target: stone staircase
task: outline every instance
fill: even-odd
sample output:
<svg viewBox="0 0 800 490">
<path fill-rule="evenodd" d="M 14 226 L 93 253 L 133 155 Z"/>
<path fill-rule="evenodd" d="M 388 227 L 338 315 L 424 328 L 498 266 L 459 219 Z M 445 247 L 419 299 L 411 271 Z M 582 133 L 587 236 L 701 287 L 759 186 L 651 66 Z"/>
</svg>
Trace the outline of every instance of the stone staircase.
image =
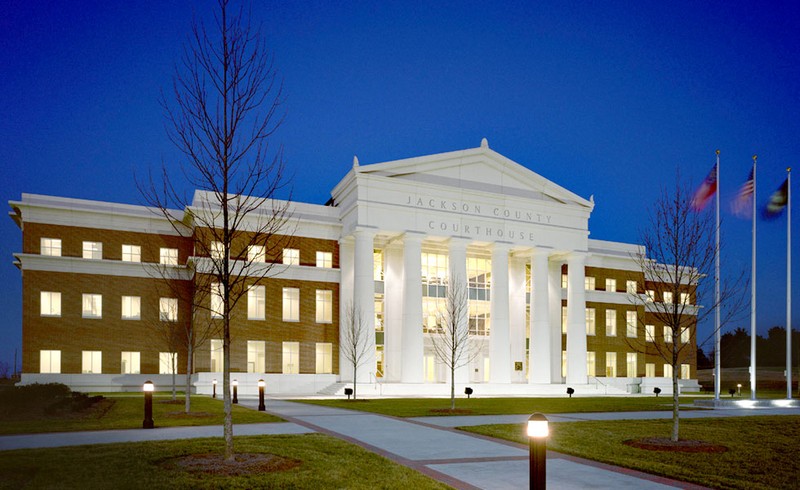
<svg viewBox="0 0 800 490">
<path fill-rule="evenodd" d="M 329 396 L 342 395 L 344 389 L 347 385 L 347 383 L 334 383 L 330 385 L 317 392 L 318 394 L 323 395 Z"/>
</svg>

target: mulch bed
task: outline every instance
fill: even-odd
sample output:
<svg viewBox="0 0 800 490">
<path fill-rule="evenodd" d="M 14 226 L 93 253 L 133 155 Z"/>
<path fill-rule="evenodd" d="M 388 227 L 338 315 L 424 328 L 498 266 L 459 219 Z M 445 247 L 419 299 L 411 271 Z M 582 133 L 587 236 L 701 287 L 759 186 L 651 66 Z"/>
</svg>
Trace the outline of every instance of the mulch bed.
<svg viewBox="0 0 800 490">
<path fill-rule="evenodd" d="M 263 453 L 241 453 L 235 454 L 235 461 L 225 461 L 224 455 L 213 453 L 196 454 L 168 459 L 161 465 L 170 469 L 184 471 L 190 473 L 202 473 L 223 476 L 241 476 L 262 473 L 286 471 L 301 465 L 301 461 Z"/>
<path fill-rule="evenodd" d="M 466 409 L 460 409 L 430 409 L 429 412 L 437 414 L 458 415 L 468 415 L 473 413 L 472 410 Z"/>
<path fill-rule="evenodd" d="M 725 452 L 729 449 L 724 446 L 712 444 L 704 441 L 692 440 L 681 440 L 674 442 L 667 438 L 642 438 L 634 440 L 627 440 L 623 442 L 626 445 L 637 448 L 654 451 L 667 451 L 678 452 L 701 453 L 720 453 Z"/>
</svg>

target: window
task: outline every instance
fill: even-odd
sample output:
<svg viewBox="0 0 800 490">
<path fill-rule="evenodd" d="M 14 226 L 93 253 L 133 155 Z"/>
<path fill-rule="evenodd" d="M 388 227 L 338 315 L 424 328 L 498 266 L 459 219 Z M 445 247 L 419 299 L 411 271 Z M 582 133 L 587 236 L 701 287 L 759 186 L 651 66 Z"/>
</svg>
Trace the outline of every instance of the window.
<svg viewBox="0 0 800 490">
<path fill-rule="evenodd" d="M 248 300 L 247 307 L 248 320 L 265 320 L 265 305 L 266 299 L 265 286 L 253 285 L 248 288 L 247 299 Z"/>
<path fill-rule="evenodd" d="M 102 361 L 102 351 L 82 351 L 82 373 L 87 374 L 98 374 L 102 373 L 102 369 L 101 365 Z"/>
<path fill-rule="evenodd" d="M 645 368 L 645 376 L 648 377 L 655 377 L 655 363 L 646 363 Z"/>
<path fill-rule="evenodd" d="M 265 355 L 265 341 L 247 341 L 247 373 L 264 373 L 266 370 Z"/>
<path fill-rule="evenodd" d="M 627 337 L 633 338 L 637 337 L 637 311 L 626 311 L 626 333 Z"/>
<path fill-rule="evenodd" d="M 651 289 L 647 289 L 649 290 L 646 290 L 646 297 L 647 295 L 646 301 L 649 302 L 654 302 L 655 300 L 655 291 Z"/>
<path fill-rule="evenodd" d="M 423 284 L 428 286 L 427 292 L 423 292 L 423 296 L 443 297 L 444 288 L 436 289 L 436 287 L 447 283 L 448 273 L 448 255 L 429 253 L 421 253 L 421 260 L 422 271 L 421 272 Z M 480 267 L 484 264 L 481 259 L 473 259 L 471 264 L 468 258 L 468 275 L 471 280 L 470 287 L 479 287 L 483 288 L 486 280 L 485 270 Z M 474 265 L 474 273 L 470 273 L 470 265 Z"/>
<path fill-rule="evenodd" d="M 316 374 L 332 374 L 332 343 L 316 343 Z"/>
<path fill-rule="evenodd" d="M 159 262 L 163 265 L 178 265 L 178 249 L 174 248 L 160 248 L 160 258 Z"/>
<path fill-rule="evenodd" d="M 211 283 L 210 310 L 210 314 L 212 318 L 222 318 L 224 311 L 223 299 L 222 290 L 222 283 Z"/>
<path fill-rule="evenodd" d="M 373 251 L 373 279 L 376 281 L 384 281 L 383 256 L 383 251 L 375 249 Z"/>
<path fill-rule="evenodd" d="M 481 301 L 488 302 L 491 298 L 491 259 L 476 257 L 467 257 L 467 264 L 468 299 L 470 304 L 474 301 Z M 437 296 L 443 298 L 447 295 L 443 293 Z"/>
<path fill-rule="evenodd" d="M 40 294 L 40 312 L 41 316 L 61 317 L 61 292 L 50 292 L 42 291 Z"/>
<path fill-rule="evenodd" d="M 159 352 L 159 374 L 177 374 L 177 366 L 178 358 L 177 353 L 171 352 Z"/>
<path fill-rule="evenodd" d="M 681 370 L 680 374 L 680 378 L 683 379 L 690 379 L 691 374 L 690 373 L 690 365 L 688 364 L 681 364 L 680 369 Z"/>
<path fill-rule="evenodd" d="M 561 278 L 561 287 L 562 289 L 566 289 L 568 286 L 568 275 L 562 273 Z"/>
<path fill-rule="evenodd" d="M 673 302 L 673 293 L 668 291 L 664 291 L 666 292 L 663 292 L 663 302 L 667 304 L 672 304 Z"/>
<path fill-rule="evenodd" d="M 333 268 L 332 262 L 332 258 L 333 254 L 330 252 L 326 252 L 316 251 L 316 267 L 323 268 Z"/>
<path fill-rule="evenodd" d="M 40 251 L 41 255 L 52 256 L 61 256 L 61 251 L 62 247 L 61 243 L 61 239 L 47 238 L 41 238 L 40 245 Z"/>
<path fill-rule="evenodd" d="M 282 342 L 282 374 L 299 374 L 299 342 Z"/>
<path fill-rule="evenodd" d="M 98 260 L 102 259 L 102 242 L 83 241 L 83 255 L 82 255 L 84 259 L 93 259 Z"/>
<path fill-rule="evenodd" d="M 672 343 L 673 341 L 673 331 L 672 327 L 666 326 L 665 325 L 663 330 L 664 334 L 664 339 L 665 343 Z"/>
<path fill-rule="evenodd" d="M 121 374 L 140 374 L 140 352 L 130 352 L 122 351 L 121 354 Z"/>
<path fill-rule="evenodd" d="M 638 364 L 637 359 L 637 354 L 628 352 L 626 356 L 627 364 L 627 377 L 637 377 Z"/>
<path fill-rule="evenodd" d="M 61 373 L 61 350 L 40 350 L 40 373 Z"/>
<path fill-rule="evenodd" d="M 332 323 L 332 290 L 316 290 L 316 323 Z"/>
<path fill-rule="evenodd" d="M 587 372 L 588 376 L 596 376 L 596 353 L 592 351 L 587 351 Z"/>
<path fill-rule="evenodd" d="M 102 295 L 98 294 L 90 294 L 84 293 L 82 296 L 82 318 L 102 318 Z"/>
<path fill-rule="evenodd" d="M 673 374 L 672 364 L 666 364 L 666 362 L 663 366 L 663 377 L 668 378 L 672 378 Z"/>
<path fill-rule="evenodd" d="M 637 281 L 632 280 L 628 280 L 627 282 L 626 280 L 626 292 L 629 294 L 637 294 Z"/>
<path fill-rule="evenodd" d="M 177 298 L 159 298 L 159 317 L 160 321 L 167 322 L 178 322 L 178 302 Z"/>
<path fill-rule="evenodd" d="M 283 298 L 282 305 L 283 315 L 282 317 L 283 321 L 287 321 L 294 322 L 299 321 L 299 296 L 300 290 L 296 288 L 283 288 Z"/>
<path fill-rule="evenodd" d="M 561 311 L 561 328 L 562 334 L 566 334 L 567 332 L 567 315 L 568 307 L 566 306 L 562 306 Z"/>
<path fill-rule="evenodd" d="M 691 331 L 690 331 L 689 327 L 686 327 L 681 330 L 680 337 L 681 344 L 682 343 L 689 343 Z"/>
<path fill-rule="evenodd" d="M 490 307 L 490 303 L 483 301 L 468 301 L 468 322 L 470 335 L 485 336 L 490 335 L 491 324 Z M 439 301 L 435 307 L 430 307 L 423 311 L 439 311 L 439 308 L 445 307 L 443 301 Z M 436 321 L 434 316 L 433 322 L 435 325 Z M 423 303 L 427 300 L 423 298 Z"/>
<path fill-rule="evenodd" d="M 587 335 L 595 336 L 596 332 L 596 312 L 595 308 L 586 308 L 586 323 Z"/>
<path fill-rule="evenodd" d="M 247 247 L 247 260 L 251 262 L 266 262 L 266 258 L 265 247 L 260 245 L 252 245 Z"/>
<path fill-rule="evenodd" d="M 617 368 L 616 364 L 617 360 L 617 356 L 615 352 L 606 352 L 606 377 L 617 377 Z"/>
<path fill-rule="evenodd" d="M 645 325 L 645 333 L 646 341 L 649 342 L 654 342 L 655 338 L 655 326 L 653 325 Z"/>
<path fill-rule="evenodd" d="M 141 298 L 137 296 L 122 296 L 121 303 L 121 318 L 124 320 L 139 320 L 141 317 Z"/>
<path fill-rule="evenodd" d="M 283 264 L 290 265 L 300 265 L 300 255 L 298 249 L 284 248 L 282 257 L 283 261 Z"/>
<path fill-rule="evenodd" d="M 681 304 L 686 305 L 690 305 L 691 303 L 690 294 L 688 293 L 682 293 L 681 292 L 680 297 Z"/>
<path fill-rule="evenodd" d="M 128 245 L 122 244 L 122 261 L 131 262 L 141 262 L 141 247 L 137 245 Z"/>
<path fill-rule="evenodd" d="M 220 260 L 224 258 L 224 247 L 222 242 L 216 241 L 212 241 L 210 244 L 210 257 L 213 259 Z"/>
<path fill-rule="evenodd" d="M 562 377 L 566 377 L 567 373 L 567 352 L 564 350 L 562 350 L 561 361 L 561 373 Z"/>
<path fill-rule="evenodd" d="M 586 276 L 585 279 L 585 290 L 594 290 L 595 288 L 595 277 L 590 276 Z"/>
<path fill-rule="evenodd" d="M 608 309 L 606 311 L 606 336 L 616 336 L 616 332 L 617 320 L 616 310 Z"/>
<path fill-rule="evenodd" d="M 617 285 L 616 283 L 616 279 L 606 279 L 605 284 L 606 282 L 606 288 L 605 288 L 607 292 L 616 292 Z"/>
<path fill-rule="evenodd" d="M 210 339 L 210 368 L 211 372 L 222 372 L 223 370 L 224 351 L 223 350 L 223 341 L 220 339 Z"/>
</svg>

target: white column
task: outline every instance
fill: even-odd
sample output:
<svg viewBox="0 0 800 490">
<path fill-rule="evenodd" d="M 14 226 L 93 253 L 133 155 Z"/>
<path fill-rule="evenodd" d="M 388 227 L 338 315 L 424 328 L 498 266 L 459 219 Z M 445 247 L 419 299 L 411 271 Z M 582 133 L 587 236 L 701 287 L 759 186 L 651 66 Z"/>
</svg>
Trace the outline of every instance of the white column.
<svg viewBox="0 0 800 490">
<path fill-rule="evenodd" d="M 450 271 L 449 283 L 453 284 L 458 281 L 466 299 L 468 298 L 468 283 L 466 263 L 466 250 L 469 240 L 455 237 L 449 240 L 449 267 Z M 477 346 L 473 344 L 473 340 L 469 339 L 470 344 L 466 349 L 462 349 L 462 358 L 455 364 L 464 364 L 455 370 L 455 383 L 469 383 L 469 361 L 470 355 Z M 459 331 L 464 331 L 468 329 L 468 311 L 465 311 L 458 328 Z"/>
<path fill-rule="evenodd" d="M 509 312 L 509 285 L 508 262 L 509 245 L 504 243 L 494 243 L 492 253 L 491 299 L 490 314 L 491 321 L 490 338 L 490 374 L 489 378 L 491 383 L 505 384 L 510 383 L 511 363 L 510 359 Z"/>
<path fill-rule="evenodd" d="M 403 252 L 401 247 L 393 244 L 384 248 L 384 366 L 384 373 L 386 381 L 398 383 L 401 379 L 402 353 L 403 299 Z"/>
<path fill-rule="evenodd" d="M 403 307 L 402 320 L 403 324 L 402 341 L 402 366 L 401 377 L 403 383 L 422 383 L 424 379 L 424 350 L 422 324 L 423 319 L 422 306 L 421 248 L 423 235 L 406 233 L 403 239 Z"/>
<path fill-rule="evenodd" d="M 529 383 L 552 383 L 551 354 L 550 304 L 549 283 L 548 250 L 534 249 L 531 255 L 531 279 L 532 283 L 531 300 L 530 335 L 529 368 L 530 372 Z"/>
<path fill-rule="evenodd" d="M 362 333 L 364 337 L 366 353 L 364 357 L 364 362 L 359 365 L 357 377 L 359 382 L 367 383 L 375 380 L 374 376 L 376 368 L 375 341 L 375 330 L 374 321 L 375 317 L 374 300 L 375 289 L 374 272 L 374 232 L 369 230 L 357 230 L 354 234 L 355 238 L 354 257 L 354 301 L 355 311 L 359 312 L 364 326 Z"/>
<path fill-rule="evenodd" d="M 525 367 L 526 317 L 526 283 L 525 279 L 526 261 L 517 257 L 512 257 L 509 262 L 509 325 L 510 343 L 511 381 L 515 383 L 525 383 Z M 516 367 L 517 362 L 521 363 L 522 369 L 517 372 Z"/>
<path fill-rule="evenodd" d="M 564 298 L 564 291 L 561 285 L 562 267 L 563 263 L 559 261 L 550 261 L 548 268 L 549 272 L 549 302 L 550 318 L 549 327 L 551 343 L 550 353 L 551 371 L 551 383 L 561 383 L 565 380 L 562 377 L 562 352 L 565 348 L 564 339 L 562 332 L 561 320 L 562 312 L 562 301 Z"/>
<path fill-rule="evenodd" d="M 352 238 L 347 238 L 342 238 L 339 243 L 340 263 L 340 281 L 339 302 L 340 312 L 339 316 L 340 322 L 344 322 L 348 315 L 347 308 L 353 301 L 354 267 L 354 250 Z M 340 327 L 340 347 L 339 364 L 340 382 L 352 382 L 353 372 L 352 363 L 342 353 L 342 348 L 345 344 L 345 340 L 342 335 L 345 329 Z"/>
<path fill-rule="evenodd" d="M 587 355 L 587 346 L 585 316 L 585 253 L 571 253 L 568 259 L 568 284 L 567 315 L 567 384 L 584 384 L 588 382 L 586 361 Z"/>
</svg>

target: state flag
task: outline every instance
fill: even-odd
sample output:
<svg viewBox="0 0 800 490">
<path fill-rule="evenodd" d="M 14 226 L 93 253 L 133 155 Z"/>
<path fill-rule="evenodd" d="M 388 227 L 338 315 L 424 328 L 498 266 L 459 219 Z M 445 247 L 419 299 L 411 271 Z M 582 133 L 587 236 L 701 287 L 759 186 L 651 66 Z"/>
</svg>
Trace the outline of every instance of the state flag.
<svg viewBox="0 0 800 490">
<path fill-rule="evenodd" d="M 770 197 L 769 201 L 764 208 L 762 212 L 762 216 L 767 219 L 772 219 L 777 217 L 782 213 L 788 202 L 788 177 L 783 183 Z"/>
<path fill-rule="evenodd" d="M 704 209 L 717 190 L 717 166 L 716 163 L 712 169 L 696 192 L 691 202 L 691 206 L 696 212 Z"/>
</svg>

